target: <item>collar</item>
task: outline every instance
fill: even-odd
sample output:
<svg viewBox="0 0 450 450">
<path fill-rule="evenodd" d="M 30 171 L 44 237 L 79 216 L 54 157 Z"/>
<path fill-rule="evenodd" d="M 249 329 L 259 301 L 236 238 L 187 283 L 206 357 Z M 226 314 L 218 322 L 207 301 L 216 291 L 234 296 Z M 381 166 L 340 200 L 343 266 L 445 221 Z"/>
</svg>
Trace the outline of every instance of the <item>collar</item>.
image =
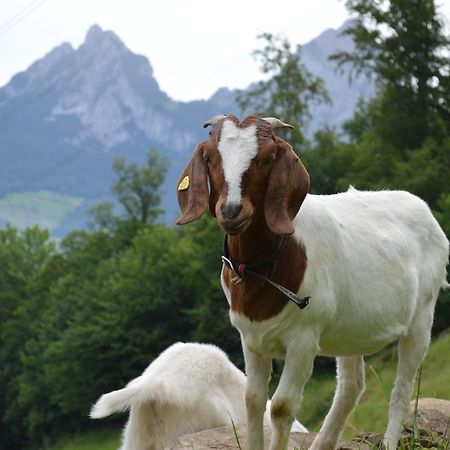
<svg viewBox="0 0 450 450">
<path fill-rule="evenodd" d="M 305 308 L 309 303 L 310 297 L 301 298 L 283 286 L 269 279 L 255 270 L 263 266 L 265 266 L 275 261 L 283 250 L 289 237 L 285 235 L 279 237 L 277 245 L 273 252 L 271 254 L 259 256 L 253 260 L 245 262 L 238 262 L 233 260 L 229 254 L 228 243 L 228 234 L 225 234 L 224 238 L 222 262 L 236 275 L 232 278 L 232 282 L 235 284 L 241 283 L 243 280 L 242 276 L 247 275 L 255 277 L 260 279 L 277 289 L 291 301 L 297 305 L 301 309 Z"/>
<path fill-rule="evenodd" d="M 289 237 L 285 235 L 279 237 L 276 247 L 272 253 L 268 255 L 261 255 L 254 259 L 246 262 L 238 262 L 233 260 L 229 254 L 228 243 L 228 234 L 225 234 L 223 244 L 223 253 L 222 260 L 234 273 L 239 274 L 243 274 L 250 270 L 254 270 L 266 265 L 272 262 L 274 262 L 284 248 Z"/>
</svg>

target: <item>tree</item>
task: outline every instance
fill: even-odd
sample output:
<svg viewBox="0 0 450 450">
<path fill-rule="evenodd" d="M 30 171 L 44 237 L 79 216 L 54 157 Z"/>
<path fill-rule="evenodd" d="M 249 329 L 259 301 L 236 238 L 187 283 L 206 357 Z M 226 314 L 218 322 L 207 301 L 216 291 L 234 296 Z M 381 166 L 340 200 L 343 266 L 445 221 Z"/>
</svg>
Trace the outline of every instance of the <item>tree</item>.
<svg viewBox="0 0 450 450">
<path fill-rule="evenodd" d="M 61 268 L 55 244 L 50 241 L 49 233 L 36 227 L 30 228 L 20 232 L 13 228 L 8 227 L 0 232 L 0 262 L 2 269 L 0 273 L 0 284 L 2 288 L 0 292 L 0 384 L 2 394 L 0 398 L 0 449 L 21 448 L 25 438 L 21 413 L 18 404 L 20 395 L 19 380 L 22 369 L 22 362 L 21 358 L 28 340 L 36 333 L 48 304 L 48 298 L 50 287 L 54 281 L 61 275 Z"/>
<path fill-rule="evenodd" d="M 348 156 L 349 170 L 340 180 L 339 185 L 352 184 L 362 188 L 383 188 L 406 189 L 420 196 L 434 207 L 443 192 L 448 191 L 448 180 L 450 176 L 450 155 L 448 151 L 450 134 L 450 40 L 445 33 L 443 20 L 436 10 L 434 0 L 346 0 L 347 8 L 358 15 L 353 23 L 344 33 L 351 36 L 356 44 L 353 52 L 339 52 L 332 56 L 339 66 L 350 65 L 352 73 L 364 71 L 376 77 L 378 87 L 376 96 L 365 105 L 360 103 L 354 117 L 343 126 L 350 140 L 345 150 Z"/>
<path fill-rule="evenodd" d="M 168 161 L 160 156 L 155 150 L 150 150 L 147 159 L 146 165 L 142 166 L 132 163 L 127 165 L 124 158 L 117 158 L 113 166 L 113 169 L 117 176 L 117 180 L 112 187 L 112 191 L 118 200 L 124 211 L 125 215 L 125 220 L 142 224 L 154 224 L 163 211 L 159 206 L 161 198 L 160 195 L 160 188 L 164 180 L 168 167 Z M 116 226 L 121 219 L 114 214 L 114 206 L 109 202 L 103 202 L 91 208 L 90 211 L 95 227 L 101 229 L 110 229 Z"/>
<path fill-rule="evenodd" d="M 435 319 L 433 325 L 433 332 L 437 334 L 449 329 L 450 327 L 450 288 L 445 291 L 441 291 L 437 304 L 435 314 Z M 433 211 L 437 219 L 447 236 L 448 238 L 450 235 L 450 191 L 442 194 L 437 203 L 437 207 L 435 211 Z M 450 153 L 450 144 L 448 149 Z"/>
<path fill-rule="evenodd" d="M 310 187 L 310 192 L 314 194 L 333 194 L 341 191 L 339 181 L 346 173 L 349 165 L 349 157 L 345 150 L 345 148 L 339 140 L 339 136 L 335 130 L 328 128 L 316 132 L 312 143 L 307 144 L 301 156 L 302 161 L 309 173 L 311 182 Z"/>
<path fill-rule="evenodd" d="M 264 41 L 265 45 L 262 49 L 258 49 L 253 52 L 256 59 L 260 61 L 260 68 L 262 73 L 270 77 L 266 80 L 260 81 L 246 90 L 238 91 L 237 101 L 241 109 L 247 113 L 253 113 L 260 116 L 272 116 L 294 125 L 294 130 L 287 132 L 289 135 L 288 139 L 294 148 L 306 140 L 302 130 L 310 116 L 310 104 L 330 101 L 322 80 L 310 73 L 301 62 L 301 47 L 297 46 L 296 51 L 292 51 L 289 42 L 284 38 L 268 33 L 264 33 L 257 37 Z"/>
<path fill-rule="evenodd" d="M 151 150 L 148 155 L 146 166 L 140 167 L 133 163 L 126 166 L 124 158 L 118 158 L 115 162 L 113 167 L 118 177 L 118 179 L 112 189 L 114 193 L 125 210 L 127 218 L 144 224 L 153 223 L 163 211 L 158 207 L 160 203 L 160 195 L 159 191 L 168 167 L 168 162 L 164 159 L 155 151 Z"/>
<path fill-rule="evenodd" d="M 339 52 L 332 56 L 339 66 L 350 65 L 353 73 L 363 71 L 376 78 L 378 85 L 378 107 L 374 112 L 374 127 L 378 135 L 403 156 L 409 150 L 421 147 L 430 135 L 435 135 L 443 120 L 447 125 L 447 134 L 450 130 L 450 60 L 448 54 L 450 47 L 450 42 L 444 31 L 444 19 L 438 14 L 434 0 L 347 0 L 346 5 L 349 12 L 358 14 L 351 26 L 343 32 L 353 38 L 355 45 L 354 52 Z"/>
</svg>

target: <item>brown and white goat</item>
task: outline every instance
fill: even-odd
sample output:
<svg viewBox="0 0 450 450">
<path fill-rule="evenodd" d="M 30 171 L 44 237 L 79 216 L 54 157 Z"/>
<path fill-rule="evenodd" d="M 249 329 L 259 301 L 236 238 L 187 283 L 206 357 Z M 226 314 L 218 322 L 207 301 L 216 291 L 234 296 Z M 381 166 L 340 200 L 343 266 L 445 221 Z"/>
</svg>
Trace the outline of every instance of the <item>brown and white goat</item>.
<svg viewBox="0 0 450 450">
<path fill-rule="evenodd" d="M 315 355 L 337 356 L 337 388 L 332 406 L 311 449 L 333 449 L 347 419 L 364 390 L 364 356 L 375 352 L 392 342 L 399 340 L 399 361 L 396 381 L 391 397 L 388 426 L 384 436 L 384 444 L 392 450 L 396 448 L 409 401 L 416 372 L 428 348 L 435 304 L 440 288 L 446 286 L 446 266 L 448 259 L 448 241 L 426 204 L 410 193 L 399 191 L 360 192 L 352 188 L 341 194 L 321 196 L 307 194 L 309 186 L 308 173 L 289 144 L 274 134 L 273 128 L 287 125 L 274 118 L 247 117 L 243 122 L 231 116 L 217 116 L 205 124 L 213 126 L 209 138 L 196 147 L 193 157 L 180 178 L 178 198 L 182 213 L 177 222 L 182 225 L 200 217 L 208 206 L 227 236 L 227 256 L 231 263 L 222 267 L 222 285 L 230 305 L 230 321 L 240 332 L 246 365 L 247 450 L 263 450 L 262 424 L 273 357 L 284 359 L 284 369 L 271 405 L 272 427 L 270 450 L 283 450 L 286 446 L 290 425 L 299 408 L 305 384 L 311 374 Z M 300 311 L 279 289 L 268 283 L 267 279 L 311 300 L 309 306 Z M 257 275 L 245 269 L 259 261 Z M 281 245 L 280 236 L 289 236 Z"/>
</svg>

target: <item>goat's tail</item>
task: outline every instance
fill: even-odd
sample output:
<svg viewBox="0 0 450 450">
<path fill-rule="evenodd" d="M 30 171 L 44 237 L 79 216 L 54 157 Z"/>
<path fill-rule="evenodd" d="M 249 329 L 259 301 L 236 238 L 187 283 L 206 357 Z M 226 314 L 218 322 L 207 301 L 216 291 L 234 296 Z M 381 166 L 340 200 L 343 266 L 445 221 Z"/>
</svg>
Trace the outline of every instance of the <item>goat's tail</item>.
<svg viewBox="0 0 450 450">
<path fill-rule="evenodd" d="M 141 404 L 157 400 L 161 401 L 166 392 L 162 383 L 156 383 L 159 385 L 155 387 L 154 383 L 145 382 L 142 380 L 137 379 L 124 388 L 102 395 L 96 403 L 92 406 L 90 413 L 90 418 L 95 419 L 103 418 L 117 412 L 124 412 L 128 410 L 134 405 Z"/>
</svg>

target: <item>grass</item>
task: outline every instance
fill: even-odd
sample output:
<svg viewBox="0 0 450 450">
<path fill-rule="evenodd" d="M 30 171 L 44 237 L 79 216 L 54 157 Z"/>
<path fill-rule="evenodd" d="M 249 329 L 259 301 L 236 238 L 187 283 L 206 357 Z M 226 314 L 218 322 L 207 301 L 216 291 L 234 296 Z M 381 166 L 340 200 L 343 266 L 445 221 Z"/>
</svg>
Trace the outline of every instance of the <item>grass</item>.
<svg viewBox="0 0 450 450">
<path fill-rule="evenodd" d="M 103 430 L 99 431 L 93 431 L 85 433 L 81 435 L 70 437 L 69 436 L 64 438 L 55 445 L 51 447 L 47 447 L 41 450 L 118 450 L 120 443 L 120 430 L 113 431 L 109 430 Z"/>
<path fill-rule="evenodd" d="M 240 441 L 235 424 L 230 414 L 228 413 L 229 416 L 231 421 L 233 433 L 235 439 L 239 450 L 242 450 L 242 448 L 240 444 Z"/>
<path fill-rule="evenodd" d="M 350 418 L 345 435 L 347 438 L 362 430 L 382 433 L 387 424 L 388 402 L 395 378 L 397 361 L 396 354 L 396 348 L 392 347 L 379 354 L 367 359 L 366 364 L 366 390 L 361 401 Z M 450 352 L 450 335 L 439 337 L 431 346 L 423 364 L 422 369 L 420 397 L 432 397 L 450 400 L 450 364 L 447 363 Z M 299 416 L 299 420 L 312 431 L 318 431 L 325 415 L 332 402 L 335 386 L 335 380 L 333 376 L 326 378 L 313 378 L 306 386 L 304 399 Z"/>
<path fill-rule="evenodd" d="M 39 191 L 37 192 L 26 192 L 9 194 L 0 199 L 0 219 L 18 228 L 22 229 L 37 224 L 43 228 L 47 228 L 51 230 L 56 228 L 64 217 L 66 215 L 83 204 L 85 199 L 77 197 L 59 194 L 47 191 Z"/>
<path fill-rule="evenodd" d="M 363 430 L 382 434 L 387 423 L 388 401 L 395 377 L 396 367 L 396 349 L 393 347 L 380 354 L 368 359 L 366 366 L 366 391 L 360 403 L 350 418 L 347 428 L 344 434 L 344 438 L 351 438 L 357 433 Z M 420 397 L 432 397 L 444 399 L 450 399 L 450 365 L 447 360 L 450 353 L 450 335 L 439 337 L 432 345 L 422 367 Z M 305 390 L 305 396 L 299 416 L 299 420 L 311 431 L 317 431 L 331 404 L 335 387 L 335 380 L 333 376 L 327 377 L 313 377 L 308 383 Z M 115 432 L 109 431 L 90 432 L 79 436 L 65 438 L 55 446 L 42 450 L 118 450 L 120 438 L 120 429 Z M 450 450 L 444 445 L 438 449 Z M 420 446 L 407 446 L 409 448 L 420 448 Z"/>
</svg>

